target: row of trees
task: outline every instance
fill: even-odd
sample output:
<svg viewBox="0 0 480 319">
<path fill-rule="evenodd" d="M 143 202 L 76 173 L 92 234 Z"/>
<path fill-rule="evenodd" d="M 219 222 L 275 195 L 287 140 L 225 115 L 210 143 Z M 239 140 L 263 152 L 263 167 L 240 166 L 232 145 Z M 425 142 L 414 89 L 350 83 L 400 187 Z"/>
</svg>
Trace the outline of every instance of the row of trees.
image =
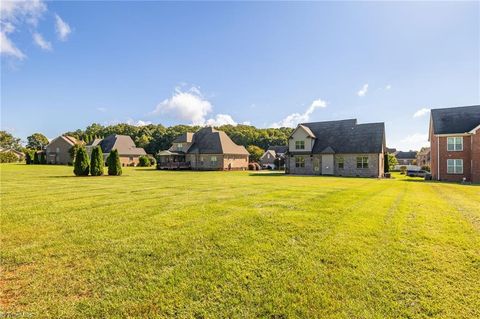
<svg viewBox="0 0 480 319">
<path fill-rule="evenodd" d="M 152 124 L 144 126 L 136 126 L 123 123 L 109 126 L 105 126 L 95 123 L 90 125 L 84 130 L 78 130 L 64 133 L 87 142 L 100 137 L 104 137 L 113 134 L 130 135 L 138 147 L 144 148 L 147 153 L 151 154 L 155 154 L 159 151 L 170 147 L 173 139 L 182 134 L 188 132 L 195 132 L 201 128 L 200 126 L 176 125 L 177 126 L 165 127 L 160 124 L 156 125 Z M 271 145 L 286 145 L 287 140 L 293 129 L 289 128 L 272 128 L 262 129 L 247 125 L 224 125 L 217 128 L 226 133 L 236 143 L 245 147 L 254 146 L 264 149 Z"/>
<path fill-rule="evenodd" d="M 74 169 L 74 174 L 77 176 L 88 176 L 89 174 L 93 176 L 99 176 L 104 175 L 104 164 L 103 153 L 101 147 L 97 146 L 92 150 L 91 157 L 90 161 L 85 147 L 80 147 L 77 151 L 75 156 Z M 122 174 L 122 170 L 120 162 L 119 155 L 117 150 L 113 150 L 107 158 L 108 175 L 119 176 Z"/>
</svg>

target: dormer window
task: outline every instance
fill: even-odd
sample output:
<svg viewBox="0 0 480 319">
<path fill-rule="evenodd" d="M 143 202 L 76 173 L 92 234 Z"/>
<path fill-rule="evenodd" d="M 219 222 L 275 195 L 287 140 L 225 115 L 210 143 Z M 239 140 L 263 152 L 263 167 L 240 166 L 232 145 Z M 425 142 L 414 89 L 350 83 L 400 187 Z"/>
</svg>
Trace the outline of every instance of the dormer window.
<svg viewBox="0 0 480 319">
<path fill-rule="evenodd" d="M 182 150 L 183 148 L 183 144 L 182 143 L 178 143 L 177 146 L 177 150 Z"/>
<path fill-rule="evenodd" d="M 301 140 L 299 141 L 295 141 L 295 149 L 298 150 L 304 150 L 305 148 L 305 141 Z"/>
</svg>

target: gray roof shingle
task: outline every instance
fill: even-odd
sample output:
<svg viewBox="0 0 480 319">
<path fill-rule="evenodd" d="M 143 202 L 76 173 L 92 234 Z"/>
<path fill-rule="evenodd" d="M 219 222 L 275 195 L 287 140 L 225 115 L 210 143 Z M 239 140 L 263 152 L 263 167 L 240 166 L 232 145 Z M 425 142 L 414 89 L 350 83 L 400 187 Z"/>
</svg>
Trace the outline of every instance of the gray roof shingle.
<svg viewBox="0 0 480 319">
<path fill-rule="evenodd" d="M 385 127 L 384 123 L 377 123 L 357 124 L 357 119 L 348 119 L 348 120 L 302 123 L 302 125 L 309 128 L 316 137 L 312 152 L 318 154 L 325 152 L 330 152 L 347 154 L 352 153 L 382 153 L 385 140 Z"/>
<path fill-rule="evenodd" d="M 480 105 L 472 105 L 474 106 L 457 107 L 437 109 L 431 109 L 431 116 L 433 124 L 433 134 L 444 134 L 465 133 L 470 131 L 480 125 Z"/>
<path fill-rule="evenodd" d="M 268 151 L 273 151 L 278 154 L 283 154 L 287 152 L 288 150 L 288 146 L 269 146 L 267 150 Z"/>
<path fill-rule="evenodd" d="M 130 136 L 113 134 L 114 135 L 110 135 L 103 139 L 98 143 L 101 147 L 103 153 L 110 153 L 114 148 L 118 151 L 120 156 L 125 155 L 146 155 L 145 149 L 141 148 L 137 148 L 134 143 Z"/>
<path fill-rule="evenodd" d="M 399 151 L 395 153 L 395 157 L 398 159 L 415 159 L 417 155 L 417 152 L 415 151 L 410 151 L 406 152 L 402 151 Z"/>
<path fill-rule="evenodd" d="M 245 155 L 249 155 L 248 151 L 242 146 L 235 144 L 228 136 L 225 132 L 216 130 L 211 127 L 206 127 L 201 129 L 193 135 L 192 142 L 192 146 L 188 149 L 187 153 L 208 154 L 224 154 Z"/>
</svg>

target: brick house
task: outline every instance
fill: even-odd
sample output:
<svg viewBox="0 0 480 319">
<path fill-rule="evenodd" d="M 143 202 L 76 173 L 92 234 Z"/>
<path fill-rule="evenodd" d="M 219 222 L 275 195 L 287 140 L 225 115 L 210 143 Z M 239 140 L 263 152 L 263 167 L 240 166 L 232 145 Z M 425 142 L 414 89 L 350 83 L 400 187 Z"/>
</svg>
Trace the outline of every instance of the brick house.
<svg viewBox="0 0 480 319">
<path fill-rule="evenodd" d="M 398 165 L 415 165 L 417 156 L 417 152 L 415 151 L 410 151 L 406 152 L 402 151 L 398 151 L 394 153 L 394 154 L 398 162 Z"/>
<path fill-rule="evenodd" d="M 365 177 L 382 177 L 384 172 L 384 154 L 386 150 L 385 141 L 385 128 L 384 123 L 357 124 L 357 119 L 308 123 L 299 124 L 288 139 L 288 152 L 286 156 L 286 174 L 317 175 L 354 176 Z"/>
<path fill-rule="evenodd" d="M 436 180 L 455 181 L 461 181 L 464 179 L 471 182 L 480 183 L 480 105 L 474 105 L 475 106 L 458 107 L 438 109 L 432 109 L 431 112 L 429 134 L 429 139 L 431 146 L 431 166 L 432 178 Z"/>
<path fill-rule="evenodd" d="M 46 161 L 49 164 L 64 164 L 64 165 L 72 163 L 72 159 L 70 155 L 70 149 L 76 144 L 82 145 L 84 143 L 71 136 L 63 135 L 54 139 L 47 145 L 45 149 Z"/>
<path fill-rule="evenodd" d="M 217 130 L 211 127 L 205 127 L 194 133 L 185 133 L 179 136 L 172 142 L 172 146 L 167 150 L 161 151 L 158 154 L 157 169 L 181 169 L 204 170 L 248 170 L 248 160 L 249 154 L 245 147 L 234 143 L 225 132 Z"/>
<path fill-rule="evenodd" d="M 417 154 L 416 159 L 417 165 L 421 167 L 424 166 L 429 166 L 430 168 L 430 162 L 431 154 L 430 147 L 422 147 L 420 151 Z"/>
</svg>

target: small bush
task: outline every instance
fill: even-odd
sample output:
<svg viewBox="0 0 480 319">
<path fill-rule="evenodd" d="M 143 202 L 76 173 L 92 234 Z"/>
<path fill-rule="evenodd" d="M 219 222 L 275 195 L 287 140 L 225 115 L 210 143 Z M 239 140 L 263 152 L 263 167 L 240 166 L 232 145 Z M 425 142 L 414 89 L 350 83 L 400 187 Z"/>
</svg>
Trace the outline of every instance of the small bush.
<svg viewBox="0 0 480 319">
<path fill-rule="evenodd" d="M 91 158 L 90 172 L 92 176 L 100 176 L 104 174 L 104 166 L 103 155 L 102 150 L 100 146 L 96 146 L 92 151 Z"/>
<path fill-rule="evenodd" d="M 151 166 L 155 166 L 157 161 L 156 160 L 153 156 L 149 156 L 150 164 Z"/>
<path fill-rule="evenodd" d="M 405 166 L 401 166 L 400 169 L 400 174 L 404 174 L 403 175 L 406 173 L 407 167 Z"/>
<path fill-rule="evenodd" d="M 13 163 L 18 161 L 18 157 L 12 152 L 9 151 L 5 152 L 0 153 L 0 163 Z"/>
<path fill-rule="evenodd" d="M 426 165 L 425 165 L 421 167 L 421 169 L 426 171 L 430 172 L 430 166 Z"/>
<path fill-rule="evenodd" d="M 27 165 L 29 165 L 33 163 L 33 153 L 29 150 L 28 149 L 25 153 L 25 160 Z"/>
<path fill-rule="evenodd" d="M 46 154 L 43 152 L 42 151 L 39 155 L 39 158 L 40 164 L 47 164 Z"/>
<path fill-rule="evenodd" d="M 135 162 L 133 162 L 126 165 L 129 167 L 135 167 Z"/>
<path fill-rule="evenodd" d="M 82 147 L 78 149 L 75 159 L 74 168 L 74 174 L 77 176 L 88 176 L 89 172 L 89 162 L 88 155 L 84 147 Z"/>
<path fill-rule="evenodd" d="M 255 167 L 254 163 L 249 163 L 248 165 L 248 169 L 251 170 L 255 170 Z"/>
<path fill-rule="evenodd" d="M 138 166 L 143 167 L 149 167 L 151 164 L 149 157 L 145 155 L 139 157 L 139 162 Z"/>
<path fill-rule="evenodd" d="M 120 163 L 119 155 L 117 150 L 112 150 L 109 155 L 107 159 L 108 165 L 108 175 L 114 176 L 118 176 L 122 175 L 122 166 Z"/>
<path fill-rule="evenodd" d="M 254 163 L 255 169 L 257 171 L 261 170 L 261 166 L 257 163 Z"/>
</svg>

